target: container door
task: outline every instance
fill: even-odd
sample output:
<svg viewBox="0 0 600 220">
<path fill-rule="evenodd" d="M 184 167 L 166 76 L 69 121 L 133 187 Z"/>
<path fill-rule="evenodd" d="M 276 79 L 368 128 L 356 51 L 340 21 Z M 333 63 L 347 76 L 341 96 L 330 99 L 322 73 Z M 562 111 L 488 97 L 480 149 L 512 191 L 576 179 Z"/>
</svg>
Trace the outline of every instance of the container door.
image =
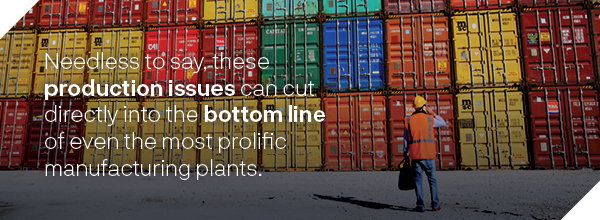
<svg viewBox="0 0 600 220">
<path fill-rule="evenodd" d="M 471 91 L 457 94 L 458 115 L 457 119 L 459 124 L 461 145 L 462 166 L 475 169 L 490 169 L 494 167 L 493 140 L 490 131 L 491 124 L 489 96 L 486 92 L 480 92 Z"/>
<path fill-rule="evenodd" d="M 16 29 L 25 29 L 34 27 L 34 26 L 37 22 L 37 16 L 39 9 L 39 5 L 37 4 L 30 9 L 29 10 L 22 18 L 18 20 L 14 27 Z"/>
<path fill-rule="evenodd" d="M 320 32 L 319 25 L 315 23 L 308 23 L 305 21 L 302 23 L 292 23 L 293 27 L 290 40 L 294 51 L 292 60 L 288 61 L 293 64 L 288 66 L 292 69 L 289 70 L 290 83 L 296 88 L 304 89 L 307 84 L 313 84 L 312 89 L 316 91 L 320 86 L 320 46 Z M 278 85 L 278 88 L 283 88 L 283 85 Z"/>
<path fill-rule="evenodd" d="M 111 164 L 110 159 L 110 150 L 108 146 L 109 138 L 113 132 L 113 128 L 104 120 L 108 111 L 112 111 L 114 103 L 110 101 L 91 101 L 86 103 L 87 109 L 89 112 L 86 113 L 87 120 L 92 122 L 86 122 L 86 128 L 84 137 L 85 141 L 83 152 L 83 162 L 87 167 L 92 166 L 92 170 L 97 170 L 99 165 L 103 163 L 104 160 L 107 160 L 106 164 Z M 89 144 L 89 148 L 85 147 Z M 100 140 L 97 138 L 103 138 Z"/>
<path fill-rule="evenodd" d="M 90 56 L 97 59 L 91 59 L 90 66 L 94 68 L 88 70 L 89 77 L 88 78 L 89 84 L 94 79 L 94 83 L 102 85 L 112 85 L 113 81 L 112 80 L 115 74 L 115 71 L 120 68 L 109 69 L 106 65 L 101 65 L 107 63 L 109 57 L 116 57 L 118 48 L 117 45 L 119 38 L 119 31 L 115 30 L 109 31 L 95 32 L 91 34 L 92 39 Z M 100 92 L 105 92 L 104 87 L 105 86 L 101 86 Z"/>
<path fill-rule="evenodd" d="M 225 166 L 231 163 L 229 155 L 230 148 L 228 149 L 219 149 L 219 143 L 213 140 L 219 140 L 217 138 L 228 137 L 229 128 L 229 124 L 216 120 L 213 122 L 209 122 L 204 119 L 201 123 L 201 137 L 212 137 L 212 141 L 204 140 L 206 144 L 200 151 L 200 159 L 199 164 L 204 164 L 209 167 L 212 163 L 213 169 L 218 165 Z M 209 110 L 213 110 L 217 114 L 224 109 L 226 110 L 230 108 L 229 102 L 223 99 L 214 99 L 203 101 L 200 115 L 204 116 L 206 108 Z M 217 117 L 217 116 L 210 114 L 209 117 Z"/>
<path fill-rule="evenodd" d="M 417 22 L 414 17 L 407 18 L 405 17 L 399 17 L 399 19 L 390 19 L 387 21 L 388 35 L 388 57 L 387 62 L 389 73 L 388 83 L 391 87 L 404 89 L 409 88 L 416 88 L 421 87 L 420 79 L 423 74 L 416 74 L 420 72 L 418 68 L 420 62 L 418 58 L 422 57 L 418 55 L 421 51 L 417 46 L 418 33 L 416 31 Z"/>
<path fill-rule="evenodd" d="M 36 40 L 36 35 L 22 32 L 20 33 L 13 33 L 10 48 L 10 54 L 8 58 L 8 69 L 6 72 L 5 85 L 6 85 L 5 89 L 0 95 L 11 97 L 21 97 L 29 95 L 31 88 L 32 72 L 34 63 L 32 62 L 35 56 Z"/>
<path fill-rule="evenodd" d="M 262 1 L 262 15 L 267 19 L 284 19 L 292 13 L 288 12 L 289 9 L 288 4 L 289 0 L 266 0 Z"/>
<path fill-rule="evenodd" d="M 288 29 L 288 24 L 286 23 L 282 24 L 274 23 L 275 24 L 262 26 L 261 45 L 262 50 L 261 55 L 269 60 L 271 64 L 268 68 L 261 70 L 261 76 L 263 84 L 265 87 L 270 84 L 276 85 L 279 90 L 282 90 L 286 84 L 289 84 L 287 75 L 286 75 L 288 67 L 293 65 L 289 63 L 288 55 L 291 48 L 287 36 L 292 34 Z"/>
<path fill-rule="evenodd" d="M 293 8 L 294 9 L 291 15 L 295 18 L 304 17 L 304 18 L 309 17 L 313 17 L 317 15 L 319 11 L 319 1 L 317 0 L 291 0 L 291 4 L 290 4 Z"/>
<path fill-rule="evenodd" d="M 231 16 L 232 17 L 230 13 L 231 9 L 230 10 L 231 5 L 225 0 L 203 0 L 203 6 L 204 10 L 203 17 L 203 21 L 214 21 L 215 23 L 220 22 L 225 22 L 229 20 Z"/>
<path fill-rule="evenodd" d="M 490 80 L 488 77 L 488 71 L 486 62 L 489 58 L 485 57 L 487 54 L 485 47 L 485 32 L 484 25 L 487 21 L 486 16 L 479 13 L 475 14 L 465 14 L 452 17 L 453 22 L 455 55 L 455 62 L 457 74 L 457 85 L 467 85 L 473 87 L 486 85 Z"/>
<path fill-rule="evenodd" d="M 563 63 L 558 66 L 562 69 L 564 77 L 564 81 L 569 84 L 585 84 L 595 82 L 594 66 L 592 56 L 592 50 L 593 46 L 590 42 L 589 33 L 589 25 L 586 11 L 582 9 L 579 10 L 571 8 L 567 10 L 556 10 L 557 25 L 555 27 L 561 31 L 557 32 L 558 46 L 561 59 L 558 61 Z"/>
<path fill-rule="evenodd" d="M 2 121 L 2 134 L 0 146 L 0 168 L 7 168 L 12 169 L 19 168 L 22 164 L 25 154 L 25 146 L 28 129 L 27 123 L 29 118 L 28 117 L 29 111 L 28 104 L 26 101 L 16 100 L 11 101 L 4 101 Z"/>
<path fill-rule="evenodd" d="M 493 86 L 508 86 L 520 83 L 522 78 L 520 59 L 520 51 L 517 30 L 516 14 L 511 12 L 489 12 L 488 10 L 487 15 L 485 37 L 486 35 L 486 45 L 489 45 L 487 51 L 487 61 L 488 74 L 486 77 L 487 83 Z"/>
<path fill-rule="evenodd" d="M 152 62 L 145 66 L 145 75 L 143 79 L 144 84 L 148 85 L 149 87 L 153 84 L 160 84 L 164 88 L 168 88 L 168 81 L 173 79 L 170 73 L 170 65 L 167 65 L 167 61 L 170 61 L 171 57 L 172 39 L 172 30 L 162 30 L 161 29 L 151 32 L 146 32 L 146 53 Z M 163 88 L 163 95 L 167 96 L 168 91 Z M 159 91 L 157 90 L 153 92 L 158 95 Z"/>
<path fill-rule="evenodd" d="M 421 61 L 423 77 L 423 86 L 426 88 L 434 88 L 438 89 L 448 87 L 452 85 L 452 83 L 449 66 L 449 46 L 448 27 L 449 25 L 447 17 L 437 16 L 432 15 L 430 16 L 421 16 L 420 36 L 422 48 L 422 61 Z"/>
<path fill-rule="evenodd" d="M 403 13 L 415 13 L 432 12 L 436 12 L 445 10 L 446 4 L 444 0 L 419 0 L 414 2 L 410 0 L 391 0 L 385 1 L 386 11 L 394 12 L 392 14 Z"/>
<path fill-rule="evenodd" d="M 93 0 L 92 19 L 92 23 L 94 26 L 98 26 L 102 27 L 107 26 L 113 26 L 117 24 L 117 10 L 120 10 L 118 5 L 118 0 Z"/>
<path fill-rule="evenodd" d="M 45 84 L 50 84 L 59 85 L 59 71 L 60 65 L 56 66 L 49 64 L 46 69 L 46 56 L 52 57 L 53 60 L 61 59 L 63 32 L 52 32 L 44 34 L 40 34 L 38 44 L 39 44 L 36 63 L 37 72 L 35 76 L 34 94 L 44 94 Z"/>
<path fill-rule="evenodd" d="M 77 146 L 80 149 L 74 149 L 70 141 L 74 138 L 80 138 L 82 134 L 83 121 L 77 122 L 73 121 L 72 117 L 76 115 L 83 118 L 84 106 L 81 100 L 76 101 L 71 99 L 64 99 L 56 102 L 58 106 L 61 106 L 63 111 L 67 111 L 58 115 L 64 119 L 62 121 L 55 123 L 57 127 L 55 128 L 56 132 L 54 137 L 65 137 L 59 143 L 59 147 L 54 150 L 53 155 L 54 156 L 53 163 L 62 165 L 63 167 L 69 164 L 75 166 L 81 163 L 80 157 L 81 153 L 81 145 Z"/>
<path fill-rule="evenodd" d="M 284 149 L 277 149 L 274 145 L 263 142 L 262 166 L 266 169 L 283 170 L 290 168 L 291 157 L 296 155 L 291 151 L 296 148 L 292 139 L 293 135 L 294 123 L 286 123 L 288 120 L 288 105 L 294 105 L 293 99 L 286 97 L 275 97 L 271 99 L 262 99 L 262 109 L 269 111 L 280 111 L 282 116 L 283 122 L 279 122 L 277 117 L 275 122 L 262 122 L 262 131 L 265 133 L 273 133 L 273 137 L 285 137 L 287 141 L 287 147 Z"/>
<path fill-rule="evenodd" d="M 324 13 L 326 14 L 343 15 L 348 15 L 352 12 L 354 0 L 325 0 L 324 2 L 323 0 L 324 9 Z"/>
<path fill-rule="evenodd" d="M 40 16 L 40 20 L 38 24 L 38 25 L 43 26 L 49 27 L 50 26 L 58 26 L 62 25 L 62 12 L 63 4 L 67 4 L 66 3 L 67 0 L 44 0 L 40 2 L 40 9 L 41 7 Z"/>
<path fill-rule="evenodd" d="M 231 47 L 230 44 L 229 35 L 230 31 L 228 31 L 229 27 L 225 26 L 215 26 L 212 28 L 203 29 L 203 37 L 204 41 L 202 43 L 203 56 L 206 67 L 203 72 L 202 77 L 202 83 L 210 85 L 219 84 L 225 86 L 229 80 L 228 81 L 226 69 L 231 69 L 222 67 L 220 61 L 221 57 L 232 57 L 229 53 Z M 216 63 L 213 58 L 213 57 L 218 56 Z"/>
<path fill-rule="evenodd" d="M 486 9 L 507 8 L 513 5 L 514 0 L 451 0 L 450 5 L 453 9 L 462 10 L 471 10 Z"/>
<path fill-rule="evenodd" d="M 168 150 L 171 145 L 163 142 L 163 137 L 170 137 L 169 131 L 170 125 L 166 118 L 166 109 L 172 105 L 170 101 L 156 101 L 148 101 L 143 104 L 147 111 L 147 116 L 146 114 L 147 121 L 142 123 L 142 139 L 145 140 L 150 137 L 154 138 L 156 144 L 147 146 L 142 145 L 140 153 L 141 157 L 139 163 L 143 166 L 142 170 L 147 170 L 149 171 L 154 170 L 154 164 L 163 164 L 168 163 Z"/>
<path fill-rule="evenodd" d="M 354 114 L 356 114 L 353 105 L 354 100 L 357 97 L 351 96 L 344 97 L 336 96 L 337 97 L 326 98 L 324 102 L 325 104 L 325 124 L 324 126 L 326 134 L 325 147 L 325 169 L 342 170 L 352 170 L 356 168 L 356 153 L 354 150 L 355 133 L 352 126 L 354 122 Z"/>
<path fill-rule="evenodd" d="M 356 72 L 359 74 L 355 76 L 356 87 L 360 90 L 371 91 L 385 86 L 384 74 L 383 47 L 383 28 L 381 20 L 372 20 L 367 17 L 366 20 L 356 20 L 356 25 L 354 31 L 356 42 L 356 49 L 357 59 Z"/>
<path fill-rule="evenodd" d="M 0 40 L 0 72 L 1 70 L 0 77 L 0 91 L 4 91 L 4 90 L 6 86 L 6 77 L 8 74 L 7 72 L 11 69 L 6 69 L 10 61 L 9 60 L 11 49 L 10 51 L 12 36 L 11 34 L 5 34 Z"/>
<path fill-rule="evenodd" d="M 141 67 L 144 55 L 142 54 L 144 45 L 143 44 L 143 31 L 119 30 L 119 42 L 115 42 L 116 46 L 116 50 L 115 56 L 120 57 L 126 57 L 130 59 L 130 61 L 125 69 L 121 69 L 122 65 L 119 67 L 114 69 L 114 79 L 110 79 L 112 84 L 123 84 L 126 80 L 130 85 L 135 81 L 136 85 L 141 83 L 142 67 Z M 137 61 L 137 65 L 132 63 Z M 131 59 L 135 57 L 137 60 Z"/>
<path fill-rule="evenodd" d="M 569 114 L 566 119 L 567 126 L 567 130 L 569 130 L 567 141 L 571 143 L 568 150 L 572 156 L 571 164 L 576 168 L 583 167 L 591 167 L 592 165 L 597 166 L 600 162 L 600 149 L 596 146 L 600 146 L 600 141 L 598 141 L 599 123 L 598 95 L 596 90 L 580 89 L 567 89 L 565 92 L 565 100 Z"/>
<path fill-rule="evenodd" d="M 175 5 L 175 9 L 174 13 L 175 13 L 174 19 L 176 24 L 193 24 L 197 22 L 198 22 L 200 14 L 200 8 L 198 2 L 198 0 L 175 0 L 174 7 Z"/>
<path fill-rule="evenodd" d="M 368 13 L 381 11 L 382 9 L 381 1 L 371 0 L 354 0 L 353 4 L 354 8 L 352 11 L 355 13 L 359 13 L 364 14 Z"/>
<path fill-rule="evenodd" d="M 597 42 L 600 42 L 600 6 L 596 6 L 596 9 L 592 11 L 593 19 L 592 21 L 593 25 L 594 32 L 592 36 L 593 41 L 595 42 L 596 52 L 596 66 L 597 70 L 600 70 L 600 56 L 597 54 L 600 54 L 600 43 Z"/>
<path fill-rule="evenodd" d="M 251 59 L 258 60 L 258 30 L 256 26 L 248 26 L 244 23 L 241 27 L 236 25 L 230 28 L 231 32 L 230 33 L 232 42 L 230 43 L 231 47 L 226 47 L 226 49 L 232 49 L 227 54 L 232 54 L 232 57 L 239 57 L 245 60 Z M 237 88 L 241 89 L 243 84 L 253 85 L 259 84 L 258 67 L 250 70 L 245 64 L 241 69 L 235 68 L 227 68 L 229 73 L 227 75 L 227 84 L 233 84 Z"/>
<path fill-rule="evenodd" d="M 143 16 L 144 4 L 143 0 L 122 0 L 121 5 L 119 9 L 120 10 L 119 15 L 119 24 L 129 26 L 137 25 L 142 23 Z"/>
<path fill-rule="evenodd" d="M 199 68 L 194 63 L 200 63 L 199 52 L 199 31 L 196 29 L 190 29 L 186 28 L 184 29 L 177 29 L 173 30 L 174 34 L 174 39 L 175 41 L 173 47 L 174 54 L 173 55 L 174 57 L 178 57 L 179 63 L 181 65 L 179 69 L 173 70 L 173 85 L 179 85 L 198 84 L 198 75 L 196 72 Z"/>
<path fill-rule="evenodd" d="M 166 0 L 151 0 L 147 1 L 147 15 L 146 22 L 150 24 L 160 24 L 167 23 L 165 24 L 171 23 L 171 15 L 172 1 Z"/>
<path fill-rule="evenodd" d="M 56 104 L 53 100 L 43 101 L 45 100 L 37 101 L 37 100 L 31 103 L 31 112 L 30 116 L 31 118 L 29 125 L 30 125 L 28 149 L 27 154 L 27 158 L 24 165 L 28 167 L 37 169 L 44 168 L 47 163 L 50 163 L 50 158 L 49 150 L 46 146 L 45 140 L 54 133 L 55 123 L 44 119 L 45 114 L 53 109 Z"/>
<path fill-rule="evenodd" d="M 197 124 L 198 120 L 194 121 L 187 120 L 187 114 L 191 111 L 198 112 L 198 102 L 191 100 L 186 99 L 182 100 L 174 100 L 171 108 L 173 111 L 171 114 L 171 138 L 179 140 L 177 145 L 173 145 L 173 148 L 169 150 L 169 164 L 174 164 L 179 167 L 183 164 L 187 164 L 195 169 L 196 159 L 196 150 Z M 186 115 L 174 112 L 179 110 L 184 112 Z"/>
<path fill-rule="evenodd" d="M 324 23 L 324 38 L 325 74 L 325 87 L 330 90 L 337 91 L 346 91 L 352 89 L 353 82 L 352 76 L 356 74 L 354 71 L 355 58 L 354 47 L 356 45 L 351 42 L 355 42 L 354 35 L 354 23 L 349 20 L 342 20 L 336 19 L 335 22 L 328 22 Z"/>
<path fill-rule="evenodd" d="M 520 92 L 503 90 L 494 90 L 489 93 L 490 109 L 489 115 L 493 116 L 493 122 L 491 128 L 492 133 L 495 159 L 493 159 L 497 168 L 508 168 L 525 167 L 529 165 L 524 116 L 526 115 L 524 111 L 522 94 Z"/>
<path fill-rule="evenodd" d="M 569 112 L 565 109 L 564 92 L 559 89 L 545 88 L 542 90 L 531 91 L 529 95 L 530 113 L 531 136 L 534 145 L 533 150 L 536 168 L 543 168 L 548 167 L 552 169 L 557 168 L 566 168 L 570 165 L 567 145 L 569 146 L 566 136 L 568 133 L 565 120 Z"/>
<path fill-rule="evenodd" d="M 126 99 L 124 100 L 116 100 L 114 103 L 114 107 L 117 111 L 116 120 L 113 131 L 112 136 L 118 138 L 118 145 L 112 148 L 110 153 L 112 161 L 112 164 L 115 164 L 122 168 L 124 164 L 134 164 L 137 160 L 137 148 L 133 137 L 139 137 L 138 126 L 139 125 L 138 114 L 130 114 L 129 112 L 134 110 L 139 111 L 139 102 L 134 101 L 134 99 Z M 125 139 L 126 134 L 130 138 Z"/>
<path fill-rule="evenodd" d="M 69 57 L 72 61 L 76 58 L 80 57 L 87 60 L 87 48 L 88 36 L 86 32 L 72 31 L 74 32 L 66 32 L 64 36 L 64 44 L 63 51 L 64 57 Z M 85 83 L 84 78 L 85 65 L 77 66 L 72 66 L 68 69 L 61 69 L 60 84 L 73 84 L 78 85 L 81 89 Z M 64 88 L 63 92 L 68 95 L 68 90 Z"/>
<path fill-rule="evenodd" d="M 549 85 L 558 84 L 563 81 L 563 77 L 560 73 L 559 63 L 557 63 L 558 57 L 557 50 L 560 50 L 554 46 L 558 43 L 557 38 L 560 34 L 560 30 L 556 29 L 554 16 L 555 12 L 550 10 L 540 10 L 536 9 L 535 11 L 525 12 L 521 14 L 523 41 L 525 48 L 525 67 L 527 74 L 527 79 L 530 83 L 535 84 Z"/>
<path fill-rule="evenodd" d="M 322 159 L 321 152 L 321 139 L 322 135 L 321 131 L 322 127 L 320 122 L 314 121 L 314 118 L 308 121 L 308 118 L 303 118 L 304 122 L 290 123 L 289 127 L 293 127 L 294 131 L 293 135 L 287 137 L 291 138 L 287 145 L 289 149 L 293 149 L 293 167 L 299 169 L 308 170 L 312 170 L 320 168 Z M 316 111 L 321 110 L 321 100 L 317 98 L 310 98 L 306 97 L 294 97 L 294 105 L 298 107 L 298 110 L 308 110 L 314 114 Z"/>
<path fill-rule="evenodd" d="M 229 121 L 229 139 L 232 140 L 236 137 L 240 138 L 240 139 L 244 137 L 250 140 L 253 139 L 255 134 L 258 130 L 258 124 L 252 121 L 246 122 L 243 121 L 241 115 L 238 114 L 238 118 L 239 122 L 235 122 L 233 119 Z M 258 164 L 258 150 L 251 147 L 247 149 L 244 149 L 240 146 L 236 146 L 233 150 L 229 150 L 231 157 L 230 163 L 239 165 L 243 163 L 247 165 L 243 168 L 248 169 L 248 164 Z M 228 111 L 232 111 L 234 106 L 239 110 L 247 107 L 249 113 L 257 109 L 258 105 L 258 101 L 249 99 L 241 98 L 231 98 L 230 103 L 231 109 L 228 109 Z M 248 144 L 248 141 L 243 141 L 243 143 Z M 236 141 L 231 141 L 233 143 Z"/>
<path fill-rule="evenodd" d="M 65 0 L 64 23 L 65 26 L 86 27 L 88 23 L 89 4 L 88 0 Z M 114 8 L 116 5 L 116 3 L 113 3 L 112 9 L 106 8 L 104 13 L 111 12 L 111 16 L 115 15 L 114 14 Z M 114 17 L 109 21 L 113 22 L 115 18 Z"/>
<path fill-rule="evenodd" d="M 258 17 L 258 0 L 229 0 L 225 2 L 231 4 L 228 9 L 228 15 L 230 15 L 229 19 L 236 22 L 246 22 Z"/>
<path fill-rule="evenodd" d="M 357 164 L 360 170 L 373 170 L 384 169 L 388 167 L 387 136 L 387 119 L 385 97 L 381 96 L 363 96 L 359 95 L 356 100 L 356 118 L 357 122 L 355 126 L 356 147 L 355 151 L 357 156 Z"/>
</svg>

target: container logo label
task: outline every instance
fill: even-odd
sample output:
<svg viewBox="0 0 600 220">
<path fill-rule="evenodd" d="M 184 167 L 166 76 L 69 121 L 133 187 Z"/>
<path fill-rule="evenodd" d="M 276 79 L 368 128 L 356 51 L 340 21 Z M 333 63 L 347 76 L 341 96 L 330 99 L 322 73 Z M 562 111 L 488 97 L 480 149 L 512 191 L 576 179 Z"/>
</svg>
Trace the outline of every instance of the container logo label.
<svg viewBox="0 0 600 220">
<path fill-rule="evenodd" d="M 471 100 L 465 99 L 466 100 L 462 100 L 462 106 L 463 110 L 471 110 L 472 108 L 472 104 Z"/>
<path fill-rule="evenodd" d="M 530 44 L 538 44 L 538 34 L 536 33 L 527 33 L 527 43 Z"/>
<path fill-rule="evenodd" d="M 461 21 L 457 22 L 457 27 L 458 31 L 465 31 L 467 30 L 467 26 L 466 21 Z"/>
<path fill-rule="evenodd" d="M 48 47 L 48 44 L 49 40 L 47 39 L 42 39 L 41 42 L 41 47 Z"/>
<path fill-rule="evenodd" d="M 224 46 L 225 46 L 225 38 L 223 37 L 217 37 L 216 40 L 216 45 L 217 47 Z"/>
<path fill-rule="evenodd" d="M 541 41 L 550 41 L 550 33 L 548 32 L 544 32 L 540 34 L 540 37 Z"/>
<path fill-rule="evenodd" d="M 441 71 L 443 71 L 447 70 L 447 61 L 445 60 L 439 60 L 437 63 L 437 69 Z"/>
<path fill-rule="evenodd" d="M 548 102 L 548 110 L 550 114 L 558 114 L 559 112 L 559 107 L 558 102 Z"/>
</svg>

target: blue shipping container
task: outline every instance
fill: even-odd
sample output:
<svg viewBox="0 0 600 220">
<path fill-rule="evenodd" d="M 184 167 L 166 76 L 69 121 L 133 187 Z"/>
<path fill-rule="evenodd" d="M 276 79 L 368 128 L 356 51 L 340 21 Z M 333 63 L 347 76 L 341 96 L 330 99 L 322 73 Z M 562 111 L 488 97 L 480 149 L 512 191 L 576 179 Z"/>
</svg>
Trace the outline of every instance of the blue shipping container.
<svg viewBox="0 0 600 220">
<path fill-rule="evenodd" d="M 261 11 L 261 15 L 267 20 L 284 19 L 288 18 L 293 19 L 298 19 L 316 17 L 319 11 L 319 0 L 264 0 L 260 2 L 262 3 Z"/>
<path fill-rule="evenodd" d="M 323 24 L 324 28 L 324 62 L 325 88 L 331 91 L 376 91 L 384 88 L 385 84 L 384 66 L 383 31 L 383 26 L 381 20 L 368 17 L 358 17 L 354 18 L 338 18 L 327 21 Z"/>
</svg>

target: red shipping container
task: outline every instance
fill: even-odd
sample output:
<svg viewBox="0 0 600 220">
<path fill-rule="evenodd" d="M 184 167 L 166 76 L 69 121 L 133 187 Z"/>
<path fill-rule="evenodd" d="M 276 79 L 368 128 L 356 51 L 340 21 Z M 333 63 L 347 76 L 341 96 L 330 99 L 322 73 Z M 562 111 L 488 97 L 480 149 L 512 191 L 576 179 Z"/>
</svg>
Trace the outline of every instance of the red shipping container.
<svg viewBox="0 0 600 220">
<path fill-rule="evenodd" d="M 24 166 L 35 169 L 45 169 L 46 164 L 58 164 L 64 166 L 67 164 L 75 165 L 81 163 L 81 149 L 74 149 L 70 142 L 75 137 L 82 138 L 83 125 L 84 121 L 74 122 L 71 117 L 76 114 L 82 116 L 85 109 L 82 99 L 65 99 L 58 99 L 46 100 L 40 99 L 30 102 L 31 108 L 30 119 L 30 128 L 28 142 L 27 156 L 24 163 Z M 46 139 L 52 136 L 55 140 L 59 140 L 58 137 L 64 137 L 58 147 L 52 146 L 53 150 L 46 147 Z M 59 117 L 67 120 L 55 121 L 50 121 L 46 120 L 46 116 L 53 120 L 52 114 L 58 111 Z M 51 139 L 48 144 L 56 144 Z M 73 111 L 81 111 L 78 113 Z"/>
<path fill-rule="evenodd" d="M 554 87 L 534 88 L 529 93 L 531 137 L 533 141 L 533 148 L 535 168 L 548 168 L 552 169 L 594 167 L 600 166 L 600 114 L 598 106 L 598 92 L 594 89 L 573 86 L 571 87 Z"/>
<path fill-rule="evenodd" d="M 201 15 L 200 8 L 197 0 L 148 0 L 146 3 L 147 10 L 146 12 L 147 16 L 146 21 L 150 26 L 175 25 L 195 24 L 199 22 Z"/>
<path fill-rule="evenodd" d="M 71 28 L 88 27 L 89 19 L 90 0 L 40 0 L 39 4 L 40 6 L 40 12 L 38 25 L 45 28 Z"/>
<path fill-rule="evenodd" d="M 595 42 L 596 58 L 596 66 L 597 70 L 600 70 L 600 5 L 596 5 L 594 10 L 592 10 L 592 14 L 593 18 L 592 23 L 593 21 L 593 27 L 594 31 L 592 37 L 593 41 Z"/>
<path fill-rule="evenodd" d="M 454 10 L 479 10 L 490 9 L 509 8 L 514 5 L 514 0 L 458 0 L 451 0 L 450 5 L 450 7 Z"/>
<path fill-rule="evenodd" d="M 592 44 L 589 37 L 589 25 L 586 10 L 579 7 L 562 7 L 560 8 L 543 8 L 527 9 L 521 13 L 522 31 L 522 36 L 524 48 L 526 79 L 533 86 L 542 85 L 546 86 L 557 85 L 581 85 L 593 83 L 596 78 L 592 55 Z"/>
<path fill-rule="evenodd" d="M 92 27 L 124 27 L 142 25 L 144 3 L 143 0 L 93 0 L 93 5 L 91 10 L 92 16 Z"/>
<path fill-rule="evenodd" d="M 452 85 L 451 76 L 451 69 L 449 66 L 450 54 L 449 50 L 448 21 L 448 17 L 440 14 L 427 14 L 425 15 L 404 15 L 394 19 L 388 19 L 386 23 L 387 33 L 387 48 L 388 84 L 391 88 L 398 89 L 438 89 L 450 87 Z"/>
<path fill-rule="evenodd" d="M 446 0 L 385 0 L 385 10 L 390 14 L 396 14 L 417 13 L 440 12 L 446 9 Z"/>
<path fill-rule="evenodd" d="M 412 107 L 412 101 L 416 95 L 423 96 L 427 101 L 427 106 L 430 108 L 445 120 L 447 126 L 435 129 L 434 136 L 436 141 L 437 151 L 436 165 L 438 166 L 438 169 L 453 169 L 457 168 L 457 154 L 455 142 L 454 107 L 453 95 L 446 91 L 417 91 L 413 92 L 409 92 L 395 93 L 389 96 L 389 101 L 388 106 L 390 113 L 389 120 L 391 137 L 390 141 L 391 145 L 390 154 L 391 167 L 398 167 L 404 157 L 403 153 L 404 145 L 404 121 L 405 117 L 410 115 L 415 111 Z"/>
<path fill-rule="evenodd" d="M 22 167 L 22 162 L 25 156 L 25 145 L 28 132 L 28 121 L 29 103 L 24 99 L 7 99 L 0 102 L 1 112 L 2 114 L 0 119 L 2 124 L 0 146 L 0 169 L 16 169 Z"/>
<path fill-rule="evenodd" d="M 37 16 L 38 16 L 39 6 L 37 2 L 29 11 L 27 11 L 25 15 L 20 19 L 16 23 L 13 28 L 14 30 L 33 29 L 38 21 Z"/>
<path fill-rule="evenodd" d="M 250 59 L 256 64 L 258 60 L 258 29 L 256 25 L 245 23 L 237 23 L 233 24 L 226 24 L 206 26 L 202 31 L 203 46 L 202 53 L 205 68 L 203 72 L 201 81 L 203 85 L 226 84 L 231 84 L 235 85 L 236 91 L 240 91 L 243 84 L 248 84 L 253 86 L 259 84 L 258 67 L 251 69 L 244 65 L 244 68 L 240 69 L 233 68 L 233 60 L 238 57 L 246 61 Z M 230 58 L 231 66 L 227 68 L 227 62 L 221 62 L 221 57 L 225 57 Z M 218 56 L 216 64 L 212 57 Z"/>
<path fill-rule="evenodd" d="M 378 94 L 377 93 L 335 93 L 323 99 L 325 115 L 324 127 L 325 139 L 324 146 L 325 150 L 324 161 L 324 168 L 327 170 L 380 170 L 387 169 L 389 164 L 388 157 L 386 98 Z"/>
<path fill-rule="evenodd" d="M 568 5 L 573 5 L 580 4 L 584 2 L 584 0 L 518 0 L 518 4 L 523 6 L 532 7 L 555 6 Z"/>
<path fill-rule="evenodd" d="M 158 84 L 162 85 L 163 96 L 168 96 L 168 90 L 169 80 L 174 86 L 180 84 L 186 85 L 189 84 L 198 84 L 198 78 L 196 62 L 200 63 L 199 52 L 199 30 L 194 28 L 160 28 L 152 30 L 146 32 L 146 40 L 145 55 L 150 57 L 149 62 L 145 64 L 145 69 L 143 79 L 144 84 L 149 85 L 154 84 Z M 184 69 L 184 62 L 193 63 L 192 69 Z M 173 64 L 178 62 L 179 65 Z M 185 56 L 188 59 L 184 60 Z M 178 68 L 173 69 L 174 66 Z"/>
</svg>

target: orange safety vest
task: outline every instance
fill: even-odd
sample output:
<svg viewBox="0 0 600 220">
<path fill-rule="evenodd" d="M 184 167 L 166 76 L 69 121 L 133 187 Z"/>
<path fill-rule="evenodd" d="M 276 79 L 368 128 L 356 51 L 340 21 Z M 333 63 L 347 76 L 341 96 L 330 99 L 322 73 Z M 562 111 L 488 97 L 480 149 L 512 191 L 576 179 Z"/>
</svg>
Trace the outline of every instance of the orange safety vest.
<svg viewBox="0 0 600 220">
<path fill-rule="evenodd" d="M 408 130 L 408 134 L 411 137 L 408 142 L 409 151 L 409 155 L 410 159 L 435 159 L 436 157 L 435 141 L 433 138 L 434 127 L 433 126 L 434 122 L 432 117 L 424 113 L 416 113 L 412 115 L 405 118 L 405 126 Z"/>
</svg>

